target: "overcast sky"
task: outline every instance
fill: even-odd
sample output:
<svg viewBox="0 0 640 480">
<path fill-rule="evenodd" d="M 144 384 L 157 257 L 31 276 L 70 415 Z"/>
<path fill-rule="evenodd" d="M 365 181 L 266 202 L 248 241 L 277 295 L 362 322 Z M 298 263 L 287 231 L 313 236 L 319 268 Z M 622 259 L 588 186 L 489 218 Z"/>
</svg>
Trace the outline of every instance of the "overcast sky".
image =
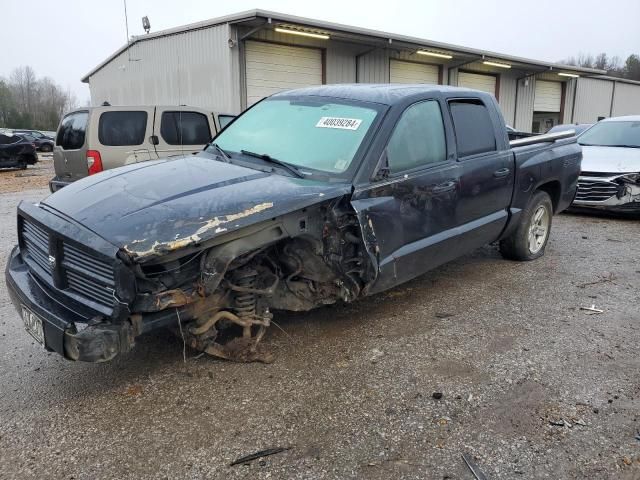
<svg viewBox="0 0 640 480">
<path fill-rule="evenodd" d="M 149 15 L 152 32 L 176 26 L 250 9 L 257 8 L 408 35 L 541 60 L 557 61 L 573 54 L 605 52 L 625 59 L 630 53 L 640 53 L 640 0 L 540 0 L 530 2 L 487 0 L 399 0 L 380 2 L 380 8 L 372 1 L 327 0 L 312 2 L 297 0 L 234 0 L 227 2 L 211 0 L 127 0 L 130 35 L 142 35 L 141 16 Z M 49 76 L 63 86 L 75 92 L 83 105 L 89 97 L 88 87 L 80 82 L 81 77 L 126 42 L 123 0 L 32 0 L 27 4 L 14 0 L 2 0 L 3 17 L 0 29 L 0 76 L 7 76 L 15 67 L 28 64 L 34 68 L 38 76 Z"/>
</svg>

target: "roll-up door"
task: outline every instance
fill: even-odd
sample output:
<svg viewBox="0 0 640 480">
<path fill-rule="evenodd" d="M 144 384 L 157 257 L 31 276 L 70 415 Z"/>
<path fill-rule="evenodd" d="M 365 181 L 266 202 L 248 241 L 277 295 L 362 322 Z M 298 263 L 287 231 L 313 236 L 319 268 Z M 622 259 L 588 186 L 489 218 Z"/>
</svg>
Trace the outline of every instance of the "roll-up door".
<svg viewBox="0 0 640 480">
<path fill-rule="evenodd" d="M 491 75 L 480 74 L 465 72 L 458 72 L 458 86 L 462 87 L 475 89 L 489 93 L 495 96 L 496 94 L 496 77 Z"/>
<path fill-rule="evenodd" d="M 561 112 L 562 85 L 560 82 L 536 80 L 534 106 L 534 111 L 545 112 Z"/>
<path fill-rule="evenodd" d="M 439 67 L 435 65 L 431 65 L 390 59 L 390 83 L 414 83 L 439 84 Z"/>
<path fill-rule="evenodd" d="M 253 41 L 246 41 L 245 47 L 247 107 L 263 98 L 280 91 L 322 84 L 322 53 L 321 49 L 296 47 Z"/>
</svg>

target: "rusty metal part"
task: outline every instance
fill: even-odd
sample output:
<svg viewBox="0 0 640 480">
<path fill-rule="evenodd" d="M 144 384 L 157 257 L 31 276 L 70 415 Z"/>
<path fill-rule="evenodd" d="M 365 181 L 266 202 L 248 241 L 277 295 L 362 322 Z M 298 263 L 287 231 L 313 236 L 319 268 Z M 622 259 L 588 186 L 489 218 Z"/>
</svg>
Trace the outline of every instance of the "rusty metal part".
<svg viewBox="0 0 640 480">
<path fill-rule="evenodd" d="M 274 355 L 263 346 L 259 345 L 270 323 L 270 316 L 265 316 L 264 318 L 252 317 L 243 318 L 229 311 L 222 310 L 215 313 L 202 324 L 190 328 L 189 332 L 194 338 L 191 344 L 194 348 L 199 349 L 210 355 L 238 362 L 256 362 L 271 363 L 274 359 Z M 217 333 L 216 324 L 223 319 L 242 327 L 242 336 L 231 340 L 223 345 L 215 341 Z M 252 336 L 252 329 L 254 325 L 258 327 L 256 334 Z"/>
</svg>

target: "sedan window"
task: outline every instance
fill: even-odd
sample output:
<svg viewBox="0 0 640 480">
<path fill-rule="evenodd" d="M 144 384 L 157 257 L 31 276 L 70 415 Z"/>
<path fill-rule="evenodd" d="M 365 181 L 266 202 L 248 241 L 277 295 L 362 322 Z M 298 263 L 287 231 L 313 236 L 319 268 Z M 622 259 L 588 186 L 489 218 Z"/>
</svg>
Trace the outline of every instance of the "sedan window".
<svg viewBox="0 0 640 480">
<path fill-rule="evenodd" d="M 623 147 L 640 148 L 640 121 L 608 121 L 599 123 L 583 133 L 578 140 L 579 144 L 587 146 L 607 146 L 614 147 L 618 146 Z"/>
</svg>

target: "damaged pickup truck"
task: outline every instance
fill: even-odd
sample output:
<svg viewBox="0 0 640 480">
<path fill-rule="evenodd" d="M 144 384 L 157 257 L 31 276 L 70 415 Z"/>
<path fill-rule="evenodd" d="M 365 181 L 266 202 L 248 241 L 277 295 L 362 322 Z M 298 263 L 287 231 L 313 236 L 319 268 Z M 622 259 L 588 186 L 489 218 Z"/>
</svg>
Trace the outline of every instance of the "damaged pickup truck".
<svg viewBox="0 0 640 480">
<path fill-rule="evenodd" d="M 543 255 L 549 237 L 553 214 L 568 207 L 575 195 L 582 154 L 571 133 L 526 138 L 509 143 L 504 121 L 494 97 L 480 91 L 440 86 L 360 85 L 314 87 L 277 94 L 256 104 L 232 122 L 201 153 L 172 160 L 161 160 L 127 166 L 79 180 L 35 205 L 23 203 L 18 207 L 18 245 L 12 252 L 5 272 L 11 297 L 27 329 L 44 347 L 72 360 L 103 362 L 132 349 L 137 336 L 167 326 L 182 334 L 189 346 L 215 356 L 238 361 L 268 361 L 273 358 L 261 342 L 275 310 L 304 311 L 341 301 L 349 302 L 390 288 L 486 244 L 499 241 L 502 254 L 508 259 L 531 260 Z"/>
</svg>

